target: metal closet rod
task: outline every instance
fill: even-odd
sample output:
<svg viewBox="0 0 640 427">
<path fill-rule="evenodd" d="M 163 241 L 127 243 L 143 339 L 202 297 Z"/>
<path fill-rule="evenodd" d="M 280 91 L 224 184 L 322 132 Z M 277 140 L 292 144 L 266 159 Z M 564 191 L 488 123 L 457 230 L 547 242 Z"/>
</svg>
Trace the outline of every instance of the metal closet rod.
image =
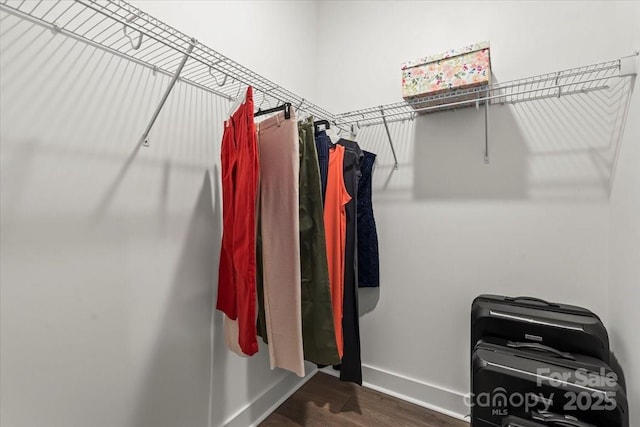
<svg viewBox="0 0 640 427">
<path fill-rule="evenodd" d="M 620 71 L 622 59 L 611 61 L 525 78 L 492 85 L 488 87 L 481 87 L 459 90 L 449 93 L 436 95 L 426 98 L 383 105 L 387 118 L 396 116 L 405 115 L 404 119 L 411 119 L 416 113 L 436 110 L 482 102 L 497 99 L 502 103 L 511 102 L 520 102 L 554 96 L 560 96 L 566 94 L 583 93 L 607 88 L 606 80 L 615 77 L 621 77 L 616 71 Z M 379 106 L 337 114 L 337 118 L 347 123 L 357 123 L 364 126 L 372 122 L 379 125 L 382 121 Z M 439 104 L 421 108 L 415 108 L 418 104 L 435 103 Z M 455 100 L 462 96 L 472 96 L 473 98 L 462 101 Z M 594 83 L 606 81 L 604 85 L 595 88 Z M 570 91 L 562 92 L 562 88 L 570 87 Z M 525 96 L 531 94 L 535 96 Z"/>
<path fill-rule="evenodd" d="M 49 6 L 45 13 L 41 7 L 42 0 L 35 5 L 23 2 L 16 5 L 0 2 L 0 9 L 33 23 L 48 27 L 53 31 L 83 42 L 129 60 L 173 78 L 143 134 L 142 139 L 147 146 L 147 137 L 174 84 L 179 80 L 232 101 L 239 96 L 243 85 L 251 86 L 265 98 L 269 98 L 268 104 L 290 102 L 299 110 L 307 112 L 315 117 L 328 120 L 341 130 L 350 130 L 329 112 L 247 68 L 122 0 L 107 0 L 100 2 L 77 0 L 66 5 L 58 0 L 44 5 Z M 223 74 L 222 84 L 213 74 L 212 69 Z M 100 31 L 88 36 L 93 28 Z M 118 38 L 118 31 L 123 31 L 125 35 Z M 83 9 L 73 8 L 74 4 L 80 5 Z M 181 75 L 184 67 L 187 77 Z M 167 69 L 176 67 L 176 71 L 172 72 Z M 227 84 L 228 77 L 233 83 Z M 184 66 L 191 59 L 191 64 Z M 48 14 L 50 21 L 45 20 Z"/>
<path fill-rule="evenodd" d="M 488 120 L 489 110 L 489 105 L 491 100 L 500 98 L 505 99 L 506 97 L 534 92 L 539 92 L 543 90 L 558 89 L 557 93 L 550 94 L 536 97 L 536 99 L 565 96 L 580 93 L 586 93 L 609 88 L 609 85 L 581 89 L 562 93 L 560 90 L 561 87 L 576 85 L 576 83 L 567 83 L 569 84 L 557 85 L 551 88 L 540 88 L 524 91 L 520 91 L 515 94 L 504 94 L 489 96 L 479 97 L 475 99 L 461 101 L 415 109 L 411 108 L 410 104 L 406 103 L 403 107 L 406 111 L 399 111 L 386 114 L 384 105 L 378 107 L 379 112 L 379 116 L 375 117 L 366 117 L 365 114 L 373 114 L 373 110 L 362 113 L 351 113 L 347 116 L 339 117 L 347 123 L 355 123 L 360 126 L 359 122 L 362 121 L 366 122 L 361 126 L 369 126 L 383 124 L 389 141 L 394 159 L 394 169 L 398 170 L 398 162 L 389 129 L 388 123 L 393 122 L 404 121 L 408 119 L 414 119 L 418 112 L 442 110 L 444 106 L 448 107 L 457 106 L 467 106 L 475 104 L 478 110 L 480 102 L 484 101 L 485 105 L 484 112 L 484 160 L 485 164 L 489 164 L 489 124 Z M 532 100 L 532 97 L 522 101 L 514 100 L 500 102 L 503 103 L 509 102 L 513 103 Z M 589 81 L 594 82 L 609 79 L 610 77 L 598 79 L 592 79 Z M 398 104 L 393 104 L 392 109 L 400 109 Z M 487 93 L 491 92 L 491 89 L 486 89 Z M 352 120 L 344 119 L 349 116 Z M 364 118 L 359 120 L 358 115 Z"/>
<path fill-rule="evenodd" d="M 564 87 L 581 85 L 609 80 L 612 76 L 604 77 L 575 82 L 564 83 L 546 87 L 542 87 L 492 95 L 487 95 L 472 99 L 445 103 L 421 108 L 413 108 L 411 105 L 457 98 L 457 97 L 472 94 L 489 93 L 503 89 L 503 87 L 498 87 L 466 92 L 459 92 L 441 97 L 427 98 L 419 100 L 391 104 L 339 114 L 337 118 L 345 123 L 363 122 L 359 125 L 365 126 L 364 121 L 383 118 L 377 113 L 382 109 L 387 112 L 387 117 L 399 115 L 408 115 L 412 113 L 440 110 L 444 108 L 466 105 L 472 105 L 478 102 L 488 101 L 496 99 L 504 99 L 503 103 L 512 103 L 521 102 L 548 97 L 556 97 L 560 95 L 567 95 L 581 93 L 585 93 L 609 88 L 609 85 L 604 85 L 577 89 L 559 94 L 557 93 L 517 100 L 507 100 L 505 99 L 536 92 L 548 91 Z M 395 112 L 389 113 L 394 110 L 407 110 Z"/>
<path fill-rule="evenodd" d="M 9 7 L 0 2 L 0 9 L 4 10 L 8 13 L 12 14 L 31 23 L 45 27 L 55 33 L 59 33 L 65 36 L 87 44 L 91 46 L 105 51 L 121 58 L 129 60 L 137 64 L 150 69 L 157 73 L 172 77 L 175 74 L 153 65 L 145 61 L 130 55 L 128 55 L 115 49 L 104 45 L 88 38 L 65 29 L 54 23 L 50 23 L 39 18 L 30 15 L 20 10 Z M 193 81 L 180 77 L 179 79 L 198 88 L 219 96 L 223 97 L 229 100 L 234 100 L 231 96 Z"/>
<path fill-rule="evenodd" d="M 629 65 L 622 67 L 625 58 L 531 77 L 488 86 L 455 91 L 451 93 L 374 107 L 338 114 L 337 118 L 346 124 L 355 124 L 359 126 L 384 125 L 397 166 L 397 162 L 388 123 L 414 119 L 418 113 L 444 110 L 459 107 L 475 106 L 478 111 L 480 103 L 484 103 L 484 161 L 489 164 L 489 106 L 493 101 L 501 104 L 522 102 L 553 97 L 559 98 L 564 95 L 584 94 L 611 88 L 609 80 L 637 74 L 637 68 Z M 429 103 L 436 104 L 423 107 L 419 106 Z M 464 101 L 459 99 L 465 97 Z"/>
<path fill-rule="evenodd" d="M 185 35 L 125 2 L 109 0 L 105 6 L 81 0 L 73 0 L 78 4 L 94 12 L 72 31 L 63 28 L 55 22 L 48 22 L 41 18 L 30 15 L 38 7 L 39 3 L 28 12 L 19 9 L 24 2 L 17 8 L 0 3 L 1 8 L 32 22 L 48 26 L 53 30 L 87 43 L 150 68 L 157 72 L 174 77 L 176 74 L 134 56 L 141 45 L 143 37 L 171 50 L 168 55 L 162 52 L 153 58 L 163 57 L 162 62 L 170 61 L 166 65 L 176 62 L 181 58 L 171 56 L 173 52 L 203 65 L 206 70 L 216 69 L 225 75 L 230 77 L 237 82 L 233 87 L 233 92 L 239 93 L 240 85 L 251 85 L 257 90 L 280 102 L 294 101 L 297 105 L 315 116 L 327 118 L 335 122 L 333 115 L 278 85 L 238 64 L 215 51 L 189 38 Z M 105 45 L 118 31 L 112 33 L 100 43 L 74 32 L 91 20 L 97 13 L 105 17 L 97 25 L 110 18 L 114 22 L 93 36 L 95 40 L 118 24 L 125 28 L 129 28 L 138 33 L 137 42 L 134 46 L 133 37 L 125 31 L 125 37 L 129 39 L 121 49 L 130 42 L 133 53 L 120 51 L 111 47 L 123 39 L 119 39 L 109 45 Z M 212 88 L 187 78 L 181 77 L 178 73 L 178 79 L 230 100 L 235 99 L 231 94 Z M 170 32 L 170 38 L 133 22 L 139 20 L 145 21 L 161 31 Z M 81 15 L 82 11 L 75 14 L 65 25 L 67 25 Z M 134 13 L 128 18 L 118 15 L 118 12 Z M 60 19 L 72 8 L 70 6 L 55 19 Z M 193 53 L 193 47 L 199 48 L 204 54 Z M 118 7 L 117 12 L 107 8 L 111 5 Z M 46 12 L 45 16 L 58 5 L 59 1 Z M 205 53 L 214 58 L 213 62 L 207 60 Z M 216 86 L 219 88 L 225 85 L 218 83 L 216 78 Z M 152 53 L 158 51 L 159 47 L 153 47 Z M 180 44 L 189 45 L 188 49 Z M 149 56 L 147 51 L 144 56 Z"/>
<path fill-rule="evenodd" d="M 257 91 L 264 93 L 282 103 L 289 102 L 306 111 L 318 117 L 324 118 L 336 123 L 336 119 L 334 115 L 279 85 L 245 67 L 196 40 L 193 52 L 189 52 L 182 46 L 164 36 L 158 34 L 134 22 L 139 19 L 155 27 L 169 32 L 182 43 L 186 44 L 191 42 L 191 38 L 172 27 L 152 17 L 126 2 L 109 0 L 107 4 L 112 4 L 125 11 L 134 14 L 130 21 L 119 15 L 114 15 L 113 11 L 104 7 L 95 7 L 95 3 L 84 0 L 74 0 L 74 1 L 139 33 L 201 64 L 209 70 L 213 69 L 230 78 L 245 85 L 254 87 Z M 336 126 L 346 129 L 337 122 Z M 217 78 L 216 83 L 218 87 L 225 86 L 217 83 Z M 207 58 L 207 54 L 212 58 Z"/>
<path fill-rule="evenodd" d="M 280 103 L 290 102 L 296 108 L 321 119 L 326 119 L 337 127 L 354 133 L 356 125 L 384 124 L 397 166 L 397 160 L 388 126 L 390 122 L 414 118 L 417 113 L 477 103 L 486 102 L 487 108 L 491 100 L 499 99 L 503 102 L 519 102 L 547 97 L 558 96 L 604 89 L 607 85 L 592 87 L 592 83 L 609 79 L 615 75 L 604 75 L 621 66 L 621 60 L 551 73 L 504 83 L 480 90 L 463 91 L 418 101 L 414 103 L 440 102 L 444 104 L 414 109 L 411 103 L 403 102 L 335 115 L 204 45 L 123 0 L 76 0 L 72 3 L 40 1 L 36 3 L 0 0 L 0 8 L 30 21 L 50 27 L 54 32 L 58 32 L 137 63 L 173 78 L 151 122 L 151 126 L 174 84 L 180 80 L 199 88 L 231 100 L 238 97 L 243 85 L 252 86 L 265 97 Z M 459 95 L 474 94 L 474 100 L 445 102 Z M 223 74 L 222 84 L 212 70 Z M 48 5 L 48 11 L 42 11 L 40 5 Z M 53 12 L 59 16 L 45 20 Z M 80 21 L 73 24 L 74 28 L 68 28 L 78 17 Z M 86 36 L 93 30 L 98 30 L 97 34 Z M 125 36 L 117 37 L 119 31 L 123 31 Z M 570 91 L 562 92 L 563 87 L 569 87 Z M 83 9 L 79 10 L 73 5 L 80 5 Z M 506 92 L 493 95 L 497 90 Z M 586 80 L 580 80 L 581 76 L 588 76 Z M 168 71 L 176 66 L 176 72 Z M 138 33 L 133 35 L 127 28 Z M 59 26 L 58 21 L 67 21 Z M 233 83 L 227 83 L 228 78 L 232 79 Z M 523 88 L 515 91 L 511 88 Z M 187 65 L 189 59 L 194 60 Z"/>
<path fill-rule="evenodd" d="M 182 47 L 174 42 L 166 40 L 157 34 L 152 32 L 148 29 L 134 24 L 133 20 L 129 21 L 123 19 L 117 15 L 113 15 L 110 10 L 105 11 L 104 8 L 97 8 L 91 3 L 87 3 L 82 0 L 73 0 L 76 2 L 119 23 L 136 31 L 150 39 L 162 44 L 167 47 L 198 62 L 207 67 L 215 69 L 227 75 L 229 71 L 218 67 L 217 64 L 225 62 L 234 65 L 237 63 L 211 49 L 208 53 L 215 57 L 215 62 L 210 62 L 204 59 L 202 55 L 197 55 L 193 53 L 193 49 L 189 50 Z M 239 72 L 231 77 L 236 80 L 242 82 L 243 84 L 255 86 L 255 82 L 250 82 L 246 77 L 248 72 L 238 67 Z M 277 85 L 256 74 L 258 82 L 272 86 L 266 89 L 275 89 Z M 192 39 L 179 32 L 179 38 L 186 44 L 190 44 Z M 206 51 L 201 43 L 194 39 L 193 46 Z M 139 14 L 135 19 L 143 19 L 150 23 L 152 23 Z M 114 4 L 113 0 L 109 0 L 110 3 Z M 144 15 L 149 16 L 145 13 Z"/>
<path fill-rule="evenodd" d="M 423 110 L 416 110 L 405 104 L 402 111 L 386 113 L 386 122 L 388 123 L 402 122 L 414 120 L 418 116 L 418 112 Z M 366 127 L 380 125 L 384 124 L 382 117 L 371 117 L 363 119 L 355 120 L 344 122 L 350 124 L 357 124 L 358 127 Z M 568 95 L 582 94 L 592 92 L 609 89 L 609 84 L 588 89 L 583 89 L 572 91 L 567 91 L 562 93 L 563 96 Z M 527 98 L 526 100 L 515 100 L 500 102 L 500 104 L 514 104 L 527 101 L 551 98 L 556 98 L 559 96 L 555 93 Z M 468 104 L 472 104 L 476 102 L 476 100 L 464 101 Z M 442 106 L 427 107 L 435 109 L 443 107 Z"/>
<path fill-rule="evenodd" d="M 369 111 L 347 113 L 337 117 L 344 123 L 356 123 L 360 126 L 364 127 L 374 124 L 382 124 L 383 114 L 370 117 L 366 117 L 366 113 L 371 115 L 380 111 L 387 111 L 386 118 L 401 116 L 406 116 L 401 119 L 394 119 L 387 122 L 406 120 L 415 118 L 416 113 L 441 110 L 446 107 L 467 106 L 471 106 L 480 102 L 504 98 L 504 99 L 520 95 L 554 89 L 560 87 L 573 86 L 577 83 L 568 83 L 548 88 L 533 89 L 510 94 L 502 94 L 489 96 L 485 96 L 474 99 L 459 101 L 419 108 L 412 108 L 411 103 L 391 104 L 387 106 L 381 106 Z M 594 87 L 578 89 L 570 91 L 564 92 L 560 95 L 568 95 L 581 94 L 608 89 L 610 85 L 602 85 Z M 554 97 L 558 97 L 557 93 L 531 97 L 520 100 L 506 100 L 498 103 L 509 103 L 513 104 L 527 101 Z M 592 82 L 606 80 L 610 79 L 610 77 L 592 80 Z M 432 100 L 426 99 L 414 103 L 419 104 L 431 101 Z M 380 121 L 375 123 L 370 123 L 371 119 Z M 399 109 L 403 111 L 390 112 L 390 111 Z"/>
</svg>

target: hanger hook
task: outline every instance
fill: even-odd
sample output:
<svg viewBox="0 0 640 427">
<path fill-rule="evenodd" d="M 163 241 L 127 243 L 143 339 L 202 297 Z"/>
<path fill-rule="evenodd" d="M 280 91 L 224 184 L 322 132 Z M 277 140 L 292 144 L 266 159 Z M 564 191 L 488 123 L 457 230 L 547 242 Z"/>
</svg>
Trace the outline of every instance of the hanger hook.
<svg viewBox="0 0 640 427">
<path fill-rule="evenodd" d="M 135 40 L 134 42 L 134 38 L 128 34 L 128 25 L 124 24 L 123 29 L 124 35 L 129 39 L 131 46 L 133 50 L 137 50 L 141 47 L 143 35 L 143 33 L 139 31 L 139 35 L 136 42 Z M 135 14 L 134 13 L 125 20 L 129 23 L 133 22 L 138 16 Z"/>
<path fill-rule="evenodd" d="M 305 102 L 305 98 L 302 98 L 299 104 L 296 108 L 296 110 L 301 110 L 302 107 Z"/>
<path fill-rule="evenodd" d="M 261 110 L 263 104 L 264 104 L 266 97 L 265 92 L 261 92 L 262 94 L 262 99 L 260 104 L 259 105 L 258 110 Z"/>
<path fill-rule="evenodd" d="M 238 88 L 235 98 L 237 99 L 239 96 L 242 88 L 242 84 L 240 83 L 238 84 Z"/>
<path fill-rule="evenodd" d="M 228 74 L 224 74 L 224 78 L 223 78 L 221 83 L 219 82 L 217 77 L 213 74 L 212 70 L 212 66 L 209 66 L 209 73 L 212 78 L 213 76 L 213 78 L 215 82 L 218 87 L 221 87 L 225 85 L 228 77 Z"/>
</svg>

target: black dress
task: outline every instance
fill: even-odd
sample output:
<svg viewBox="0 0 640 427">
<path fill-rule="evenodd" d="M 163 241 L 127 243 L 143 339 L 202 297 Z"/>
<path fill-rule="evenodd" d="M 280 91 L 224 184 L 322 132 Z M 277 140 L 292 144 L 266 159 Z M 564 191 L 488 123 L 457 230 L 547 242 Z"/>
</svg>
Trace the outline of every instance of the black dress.
<svg viewBox="0 0 640 427">
<path fill-rule="evenodd" d="M 372 204 L 372 176 L 374 163 L 377 155 L 363 150 L 364 154 L 360 168 L 361 176 L 358 183 L 357 206 L 357 249 L 358 287 L 379 287 L 379 261 L 378 240 Z"/>
<path fill-rule="evenodd" d="M 345 187 L 352 199 L 345 206 L 346 215 L 345 264 L 342 326 L 343 324 L 343 355 L 340 370 L 340 380 L 362 384 L 361 350 L 359 326 L 357 279 L 357 264 L 356 260 L 357 246 L 357 201 L 360 173 L 360 166 L 364 157 L 363 152 L 355 141 L 341 139 L 336 142 L 345 147 L 343 174 Z"/>
<path fill-rule="evenodd" d="M 315 142 L 320 172 L 323 206 L 325 200 L 327 184 L 328 169 L 329 161 L 329 150 L 331 143 L 331 139 L 327 136 L 325 131 L 320 131 L 315 133 Z"/>
</svg>

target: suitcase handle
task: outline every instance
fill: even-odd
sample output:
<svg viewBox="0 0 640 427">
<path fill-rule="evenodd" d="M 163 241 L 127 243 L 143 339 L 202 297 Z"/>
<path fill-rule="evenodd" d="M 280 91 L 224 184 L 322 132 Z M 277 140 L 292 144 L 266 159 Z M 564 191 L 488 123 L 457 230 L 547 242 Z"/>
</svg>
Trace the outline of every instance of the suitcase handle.
<svg viewBox="0 0 640 427">
<path fill-rule="evenodd" d="M 574 417 L 566 415 L 561 415 L 545 411 L 534 411 L 530 414 L 534 420 L 552 423 L 556 423 L 552 425 L 558 425 L 574 427 L 594 427 L 593 425 L 580 421 Z"/>
<path fill-rule="evenodd" d="M 571 360 L 577 360 L 570 353 L 562 352 L 552 347 L 537 343 L 518 342 L 508 341 L 507 344 L 508 347 L 519 349 L 529 349 L 543 351 L 548 352 L 560 357 Z"/>
<path fill-rule="evenodd" d="M 505 300 L 508 301 L 514 302 L 519 300 L 526 301 L 537 302 L 552 307 L 560 307 L 560 305 L 555 303 L 551 303 L 545 300 L 539 298 L 523 296 L 519 296 L 515 297 L 506 297 Z"/>
</svg>

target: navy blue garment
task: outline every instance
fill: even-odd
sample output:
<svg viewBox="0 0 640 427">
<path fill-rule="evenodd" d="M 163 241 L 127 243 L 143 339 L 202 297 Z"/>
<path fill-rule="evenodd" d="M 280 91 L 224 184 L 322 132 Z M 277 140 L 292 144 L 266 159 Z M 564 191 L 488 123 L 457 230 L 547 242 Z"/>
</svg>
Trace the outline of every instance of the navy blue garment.
<svg viewBox="0 0 640 427">
<path fill-rule="evenodd" d="M 364 157 L 360 168 L 361 176 L 358 184 L 357 207 L 357 251 L 358 287 L 379 287 L 379 258 L 378 239 L 372 204 L 372 177 L 376 154 L 370 152 L 364 151 Z"/>
<path fill-rule="evenodd" d="M 315 141 L 318 157 L 318 161 L 319 165 L 321 182 L 322 192 L 322 200 L 324 205 L 326 193 L 328 172 L 329 160 L 329 150 L 331 143 L 331 139 L 327 136 L 325 131 L 321 131 L 315 133 Z"/>
</svg>

